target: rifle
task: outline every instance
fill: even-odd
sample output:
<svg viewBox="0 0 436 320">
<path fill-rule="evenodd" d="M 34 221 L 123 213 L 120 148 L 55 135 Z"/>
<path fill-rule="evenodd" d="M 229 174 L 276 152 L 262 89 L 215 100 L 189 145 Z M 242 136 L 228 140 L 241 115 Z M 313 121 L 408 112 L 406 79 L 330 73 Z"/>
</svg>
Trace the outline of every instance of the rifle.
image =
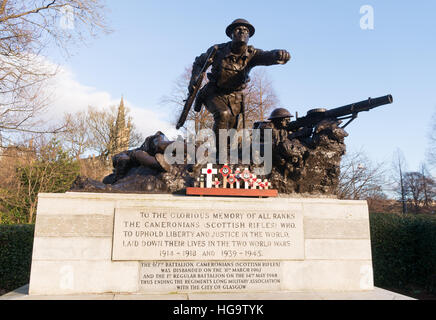
<svg viewBox="0 0 436 320">
<path fill-rule="evenodd" d="M 303 127 L 309 128 L 313 128 L 317 124 L 323 120 L 328 119 L 342 120 L 349 119 L 349 120 L 342 128 L 346 127 L 353 121 L 357 118 L 360 112 L 369 111 L 380 106 L 393 103 L 393 99 L 392 95 L 387 95 L 382 97 L 371 99 L 366 100 L 341 107 L 329 110 L 320 108 L 321 109 L 314 109 L 309 111 L 305 117 L 298 118 L 294 121 L 292 121 L 288 124 L 287 129 L 294 132 Z"/>
<path fill-rule="evenodd" d="M 193 103 L 197 96 L 200 88 L 205 76 L 207 70 L 212 64 L 215 56 L 219 46 L 214 46 L 206 61 L 206 62 L 202 69 L 199 75 L 195 81 L 193 88 L 194 90 L 189 94 L 187 99 L 184 100 L 185 104 L 182 112 L 176 126 L 177 130 L 181 128 L 184 124 L 186 120 Z"/>
</svg>

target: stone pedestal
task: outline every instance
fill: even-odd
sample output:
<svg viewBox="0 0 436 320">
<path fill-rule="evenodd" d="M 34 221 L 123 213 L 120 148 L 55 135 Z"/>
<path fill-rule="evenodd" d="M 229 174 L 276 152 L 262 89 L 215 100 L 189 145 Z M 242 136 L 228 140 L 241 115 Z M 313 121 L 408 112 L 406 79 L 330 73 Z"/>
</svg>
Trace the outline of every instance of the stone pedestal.
<svg viewBox="0 0 436 320">
<path fill-rule="evenodd" d="M 39 194 L 29 294 L 34 295 L 60 295 L 114 293 L 129 294 L 209 293 L 218 292 L 240 293 L 292 291 L 303 292 L 369 291 L 374 289 L 373 284 L 368 208 L 365 201 L 342 201 L 329 199 L 275 198 L 270 199 L 193 197 L 162 195 L 68 193 L 64 194 Z"/>
</svg>

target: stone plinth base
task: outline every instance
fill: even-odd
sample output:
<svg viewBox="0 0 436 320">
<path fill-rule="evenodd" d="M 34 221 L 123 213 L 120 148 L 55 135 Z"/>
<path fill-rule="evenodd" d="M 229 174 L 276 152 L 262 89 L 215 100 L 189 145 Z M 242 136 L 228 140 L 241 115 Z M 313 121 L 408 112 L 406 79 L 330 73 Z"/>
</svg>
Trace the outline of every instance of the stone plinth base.
<svg viewBox="0 0 436 320">
<path fill-rule="evenodd" d="M 208 293 L 204 294 L 200 293 L 170 294 L 160 295 L 162 294 L 116 294 L 112 293 L 94 294 L 62 295 L 51 295 L 47 296 L 33 295 L 28 295 L 28 285 L 27 285 L 0 297 L 0 300 L 191 300 L 224 300 L 228 301 L 249 300 L 340 300 L 416 300 L 413 298 L 390 291 L 375 287 L 374 290 L 367 291 L 327 292 L 289 292 L 283 291 L 271 293 L 218 293 L 212 294 Z"/>
<path fill-rule="evenodd" d="M 145 195 L 68 193 L 66 194 L 39 194 L 29 295 L 64 295 L 114 293 L 118 294 L 219 293 L 290 292 L 319 292 L 370 291 L 374 289 L 372 268 L 368 208 L 365 201 L 343 201 L 327 199 L 273 198 L 268 199 L 238 198 L 204 198 L 164 195 Z"/>
</svg>

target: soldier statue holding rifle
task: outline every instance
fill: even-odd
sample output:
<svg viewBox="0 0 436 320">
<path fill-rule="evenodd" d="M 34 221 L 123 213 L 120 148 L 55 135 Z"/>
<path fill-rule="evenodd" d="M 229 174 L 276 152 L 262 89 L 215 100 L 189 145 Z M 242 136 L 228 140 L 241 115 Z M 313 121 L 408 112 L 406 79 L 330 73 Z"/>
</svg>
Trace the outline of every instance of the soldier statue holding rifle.
<svg viewBox="0 0 436 320">
<path fill-rule="evenodd" d="M 391 94 L 377 98 L 369 99 L 330 109 L 318 108 L 309 110 L 304 117 L 293 116 L 286 108 L 279 108 L 273 111 L 268 121 L 257 121 L 252 129 L 260 129 L 261 147 L 272 147 L 272 164 L 271 171 L 266 177 L 272 187 L 284 194 L 300 193 L 332 195 L 336 193 L 339 182 L 341 158 L 346 152 L 345 138 L 348 134 L 344 129 L 362 113 L 393 102 Z M 285 50 L 264 51 L 248 45 L 249 38 L 255 34 L 255 28 L 245 19 L 237 19 L 227 27 L 226 34 L 231 38 L 229 42 L 212 46 L 204 53 L 195 59 L 189 89 L 189 94 L 182 113 L 177 124 L 177 129 L 182 127 L 192 106 L 196 112 L 200 112 L 203 105 L 213 116 L 217 151 L 220 130 L 237 129 L 241 117 L 245 129 L 244 108 L 244 91 L 249 81 L 249 73 L 254 67 L 288 63 L 291 55 Z M 78 179 L 75 184 L 77 190 L 117 192 L 135 191 L 180 193 L 187 187 L 192 186 L 202 173 L 201 162 L 195 165 L 181 164 L 170 164 L 165 158 L 164 153 L 171 143 L 161 131 L 155 135 L 148 137 L 142 146 L 136 149 L 125 151 L 113 157 L 114 173 L 104 179 L 104 184 L 93 181 Z M 272 139 L 271 143 L 262 138 L 266 132 L 271 134 Z M 205 86 L 201 87 L 207 71 L 211 67 L 210 71 L 207 75 L 209 81 Z M 249 170 L 256 166 L 252 163 Z M 221 158 L 218 150 L 217 159 Z"/>
<path fill-rule="evenodd" d="M 210 48 L 204 53 L 195 59 L 193 66 L 192 75 L 189 87 L 189 95 L 182 114 L 177 125 L 177 129 L 183 126 L 190 109 L 195 99 L 195 111 L 200 112 L 203 104 L 214 117 L 214 125 L 213 129 L 216 136 L 217 150 L 219 150 L 218 141 L 219 129 L 237 129 L 240 116 L 244 117 L 244 96 L 243 91 L 250 80 L 249 73 L 256 66 L 266 66 L 278 64 L 286 64 L 290 59 L 290 54 L 285 50 L 264 51 L 248 45 L 249 38 L 254 35 L 255 29 L 249 22 L 243 19 L 237 19 L 226 28 L 226 35 L 231 38 L 230 42 L 216 45 Z M 200 90 L 201 83 L 207 70 L 212 65 L 211 73 L 207 74 L 209 82 Z M 245 128 L 245 118 L 243 122 Z"/>
</svg>

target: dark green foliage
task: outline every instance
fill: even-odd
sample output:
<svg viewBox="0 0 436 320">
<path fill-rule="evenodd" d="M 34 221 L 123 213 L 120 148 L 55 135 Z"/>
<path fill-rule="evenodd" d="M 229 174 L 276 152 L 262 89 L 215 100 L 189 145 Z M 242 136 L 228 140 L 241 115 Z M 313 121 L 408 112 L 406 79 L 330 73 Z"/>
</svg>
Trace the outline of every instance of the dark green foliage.
<svg viewBox="0 0 436 320">
<path fill-rule="evenodd" d="M 374 277 L 375 285 L 379 287 L 404 290 L 411 290 L 418 288 L 426 291 L 430 293 L 436 293 L 436 219 L 427 216 L 418 216 L 408 215 L 402 216 L 395 214 L 373 213 L 370 217 L 372 248 L 372 252 L 374 271 Z"/>
<path fill-rule="evenodd" d="M 34 225 L 0 225 L 0 291 L 8 292 L 29 283 L 34 233 Z"/>
<path fill-rule="evenodd" d="M 52 140 L 48 145 L 43 147 L 35 160 L 26 165 L 21 166 L 17 168 L 17 175 L 20 181 L 26 190 L 29 189 L 41 192 L 64 192 L 70 188 L 72 183 L 79 174 L 79 165 L 76 160 L 70 157 L 66 151 L 64 151 L 58 141 Z"/>
<path fill-rule="evenodd" d="M 1 205 L 0 216 L 0 225 L 5 224 L 3 225 L 7 225 L 18 224 L 27 223 L 28 219 L 28 210 L 25 209 L 17 206 L 13 206 L 9 204 L 5 203 L 1 203 L 1 201 L 0 200 Z"/>
<path fill-rule="evenodd" d="M 52 140 L 35 151 L 29 152 L 30 158 L 16 166 L 14 172 L 10 172 L 11 176 L 15 174 L 15 182 L 4 187 L 0 187 L 0 224 L 31 223 L 35 222 L 38 194 L 43 193 L 63 193 L 69 190 L 74 181 L 80 173 L 80 167 L 78 161 L 70 156 L 62 147 L 58 140 Z"/>
</svg>

